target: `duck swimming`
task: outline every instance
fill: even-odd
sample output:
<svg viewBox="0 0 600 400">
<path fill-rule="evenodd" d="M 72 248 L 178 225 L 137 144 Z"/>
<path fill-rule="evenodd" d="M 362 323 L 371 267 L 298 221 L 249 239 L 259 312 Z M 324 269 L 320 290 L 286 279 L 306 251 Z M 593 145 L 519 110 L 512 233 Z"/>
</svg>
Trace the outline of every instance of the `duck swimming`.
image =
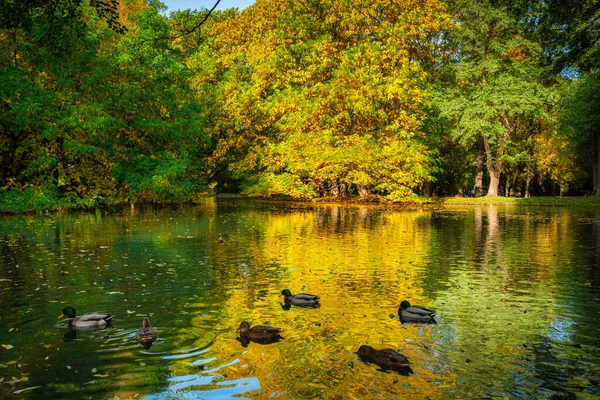
<svg viewBox="0 0 600 400">
<path fill-rule="evenodd" d="M 405 300 L 401 302 L 398 312 L 401 322 L 412 322 L 431 323 L 435 323 L 434 316 L 435 318 L 436 313 L 429 309 L 423 307 L 417 306 L 411 306 L 408 301 Z"/>
<path fill-rule="evenodd" d="M 138 330 L 136 334 L 136 338 L 137 342 L 147 349 L 151 347 L 151 346 L 156 340 L 158 335 L 156 329 L 152 327 L 148 318 L 143 319 L 142 327 Z"/>
<path fill-rule="evenodd" d="M 267 344 L 276 342 L 284 338 L 279 335 L 283 332 L 281 329 L 269 326 L 253 326 L 251 329 L 249 322 L 243 321 L 238 329 L 240 336 L 240 340 L 242 343 L 242 345 L 247 345 L 248 341 L 251 341 L 262 344 Z"/>
<path fill-rule="evenodd" d="M 110 314 L 97 312 L 87 313 L 81 316 L 76 316 L 76 311 L 73 307 L 66 307 L 62 310 L 62 314 L 68 318 L 68 326 L 71 328 L 99 328 L 101 329 L 109 326 L 111 321 L 114 316 Z"/>
<path fill-rule="evenodd" d="M 410 364 L 409 360 L 403 355 L 392 349 L 385 349 L 377 350 L 370 346 L 366 345 L 361 345 L 357 352 L 360 357 L 368 361 L 372 362 L 385 369 L 396 369 L 409 368 Z"/>
<path fill-rule="evenodd" d="M 315 295 L 304 293 L 300 293 L 293 296 L 289 289 L 284 289 L 281 293 L 284 297 L 285 303 L 300 307 L 311 307 L 315 308 L 320 306 L 320 297 Z"/>
</svg>

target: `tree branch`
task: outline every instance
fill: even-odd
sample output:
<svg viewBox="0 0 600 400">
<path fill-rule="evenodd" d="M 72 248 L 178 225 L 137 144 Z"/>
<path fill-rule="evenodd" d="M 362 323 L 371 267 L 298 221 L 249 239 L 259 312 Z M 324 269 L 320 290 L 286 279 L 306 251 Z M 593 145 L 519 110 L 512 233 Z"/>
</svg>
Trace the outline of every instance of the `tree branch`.
<svg viewBox="0 0 600 400">
<path fill-rule="evenodd" d="M 217 0 L 213 7 L 210 9 L 201 22 L 196 25 L 190 29 L 186 30 L 181 33 L 177 35 L 172 36 L 168 36 L 164 39 L 174 40 L 190 34 L 194 32 L 200 28 L 206 21 L 219 4 L 221 0 Z"/>
</svg>

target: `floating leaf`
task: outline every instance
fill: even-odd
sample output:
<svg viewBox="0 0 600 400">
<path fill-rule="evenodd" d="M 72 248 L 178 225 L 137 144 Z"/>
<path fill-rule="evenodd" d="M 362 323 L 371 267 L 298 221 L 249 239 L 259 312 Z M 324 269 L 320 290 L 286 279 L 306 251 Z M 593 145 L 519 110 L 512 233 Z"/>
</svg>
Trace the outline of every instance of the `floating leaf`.
<svg viewBox="0 0 600 400">
<path fill-rule="evenodd" d="M 8 344 L 9 345 L 3 344 L 1 346 L 8 350 L 12 349 L 13 347 L 12 345 Z"/>
<path fill-rule="evenodd" d="M 26 391 L 36 389 L 42 387 L 40 386 L 32 386 L 34 387 L 30 387 L 18 390 L 13 392 L 13 394 L 20 394 Z"/>
</svg>

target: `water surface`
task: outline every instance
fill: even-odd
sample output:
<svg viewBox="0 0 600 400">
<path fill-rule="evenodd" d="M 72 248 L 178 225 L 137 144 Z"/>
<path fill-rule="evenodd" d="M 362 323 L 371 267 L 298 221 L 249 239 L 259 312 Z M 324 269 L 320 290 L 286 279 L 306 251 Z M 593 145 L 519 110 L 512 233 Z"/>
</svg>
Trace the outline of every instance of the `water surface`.
<svg viewBox="0 0 600 400">
<path fill-rule="evenodd" d="M 594 398 L 600 394 L 600 261 L 600 211 L 594 209 L 491 207 L 406 211 L 360 206 L 317 206 L 212 199 L 201 205 L 170 208 L 151 207 L 45 216 L 2 216 L 0 222 L 0 396 L 53 399 L 119 398 L 298 398 L 530 398 L 535 397 Z M 398 350 L 412 362 L 412 374 L 386 371 L 360 360 L 355 353 L 361 344 Z M 58 314 L 69 304 L 79 312 L 104 311 L 116 314 L 112 327 L 101 331 L 70 331 Z M 284 328 L 284 340 L 268 345 L 250 343 L 246 348 L 236 339 L 239 323 L 245 321 Z M 402 299 L 437 310 L 437 325 L 400 324 L 396 308 Z M 314 309 L 281 307 L 283 288 L 321 295 L 322 307 Z M 147 315 L 160 334 L 149 350 L 135 343 L 135 333 Z"/>
</svg>

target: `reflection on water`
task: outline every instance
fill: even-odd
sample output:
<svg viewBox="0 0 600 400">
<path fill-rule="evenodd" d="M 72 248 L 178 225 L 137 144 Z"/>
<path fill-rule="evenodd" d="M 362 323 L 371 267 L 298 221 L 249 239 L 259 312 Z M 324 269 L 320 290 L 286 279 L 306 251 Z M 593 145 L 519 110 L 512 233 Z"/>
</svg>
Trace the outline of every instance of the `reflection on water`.
<svg viewBox="0 0 600 400">
<path fill-rule="evenodd" d="M 162 398 L 342 398 L 573 397 L 591 398 L 600 394 L 600 328 L 594 323 L 600 310 L 600 211 L 563 208 L 508 208 L 488 207 L 407 212 L 381 208 L 279 204 L 222 199 L 197 206 L 171 208 L 127 207 L 121 212 L 0 218 L 0 395 L 51 399 L 127 397 Z M 57 324 L 56 315 L 68 304 L 84 312 L 103 311 L 116 315 L 110 328 L 100 331 L 71 331 Z M 359 359 L 355 349 L 361 345 L 398 350 L 411 361 L 412 374 L 388 373 Z M 239 342 L 237 333 L 240 321 L 282 328 L 285 340 L 263 345 Z M 396 312 L 402 299 L 437 311 L 437 324 L 401 324 Z M 280 295 L 283 287 L 295 293 L 317 293 L 321 298 L 320 308 L 287 306 Z M 149 317 L 160 336 L 147 350 L 135 341 L 143 317 Z"/>
</svg>

